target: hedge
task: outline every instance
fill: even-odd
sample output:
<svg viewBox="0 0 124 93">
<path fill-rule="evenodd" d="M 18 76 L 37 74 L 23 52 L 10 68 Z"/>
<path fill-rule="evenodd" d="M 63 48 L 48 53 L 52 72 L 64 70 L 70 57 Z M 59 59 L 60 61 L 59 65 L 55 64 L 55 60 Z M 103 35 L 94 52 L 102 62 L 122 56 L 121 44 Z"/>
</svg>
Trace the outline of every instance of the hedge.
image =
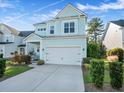
<svg viewBox="0 0 124 93">
<path fill-rule="evenodd" d="M 110 62 L 109 65 L 110 79 L 112 80 L 110 82 L 112 87 L 116 89 L 120 89 L 122 87 L 123 83 L 123 68 L 122 67 L 123 63 L 121 62 Z"/>
<path fill-rule="evenodd" d="M 0 58 L 0 76 L 1 78 L 4 74 L 6 66 L 6 60 L 2 58 Z"/>
<path fill-rule="evenodd" d="M 104 61 L 102 61 L 92 60 L 91 65 L 90 72 L 92 80 L 92 81 L 95 85 L 96 87 L 101 88 L 103 87 L 104 75 Z"/>
<path fill-rule="evenodd" d="M 42 65 L 46 62 L 43 60 L 38 60 L 37 63 L 37 65 Z"/>
<path fill-rule="evenodd" d="M 86 64 L 90 64 L 92 58 L 90 57 L 85 57 L 87 58 L 83 58 L 82 63 L 83 64 L 88 63 Z"/>
<path fill-rule="evenodd" d="M 3 54 L 1 52 L 0 57 L 1 58 L 3 58 Z"/>
</svg>

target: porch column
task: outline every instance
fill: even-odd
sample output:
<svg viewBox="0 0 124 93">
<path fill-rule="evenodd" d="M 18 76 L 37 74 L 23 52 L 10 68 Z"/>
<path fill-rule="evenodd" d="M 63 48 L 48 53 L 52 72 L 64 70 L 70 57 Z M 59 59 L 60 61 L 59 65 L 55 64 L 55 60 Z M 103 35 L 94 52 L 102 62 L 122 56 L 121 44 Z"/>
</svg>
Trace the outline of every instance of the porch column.
<svg viewBox="0 0 124 93">
<path fill-rule="evenodd" d="M 40 59 L 43 59 L 43 48 L 42 39 L 40 42 Z"/>
<path fill-rule="evenodd" d="M 28 42 L 26 41 L 25 53 L 27 56 L 28 52 Z"/>
</svg>

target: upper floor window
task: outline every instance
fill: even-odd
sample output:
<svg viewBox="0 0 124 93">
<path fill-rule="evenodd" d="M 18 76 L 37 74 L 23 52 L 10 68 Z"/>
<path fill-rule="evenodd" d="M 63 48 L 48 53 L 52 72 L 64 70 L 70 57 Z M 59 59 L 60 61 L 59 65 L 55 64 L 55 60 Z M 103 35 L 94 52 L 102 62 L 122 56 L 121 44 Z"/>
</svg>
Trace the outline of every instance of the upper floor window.
<svg viewBox="0 0 124 93">
<path fill-rule="evenodd" d="M 75 26 L 74 22 L 70 22 L 70 33 L 74 33 L 75 32 L 74 29 L 75 31 Z"/>
<path fill-rule="evenodd" d="M 46 28 L 44 28 L 44 31 L 46 31 Z"/>
<path fill-rule="evenodd" d="M 69 23 L 64 23 L 64 33 L 69 33 Z"/>
<path fill-rule="evenodd" d="M 37 30 L 40 31 L 40 29 Z"/>
<path fill-rule="evenodd" d="M 75 31 L 75 23 L 73 22 L 67 22 L 65 23 L 64 24 L 64 33 L 74 33 Z"/>
<path fill-rule="evenodd" d="M 38 28 L 38 31 L 46 31 L 46 28 Z"/>
<path fill-rule="evenodd" d="M 54 34 L 54 26 L 50 26 L 50 34 Z"/>
</svg>

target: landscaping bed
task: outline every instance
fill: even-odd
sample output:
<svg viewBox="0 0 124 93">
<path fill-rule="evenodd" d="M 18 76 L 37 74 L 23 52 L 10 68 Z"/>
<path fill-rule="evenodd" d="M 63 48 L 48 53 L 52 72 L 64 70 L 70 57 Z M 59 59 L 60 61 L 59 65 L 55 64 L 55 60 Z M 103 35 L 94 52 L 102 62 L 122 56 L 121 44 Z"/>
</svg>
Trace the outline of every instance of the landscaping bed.
<svg viewBox="0 0 124 93">
<path fill-rule="evenodd" d="M 83 64 L 82 69 L 84 76 L 83 74 L 84 78 L 85 86 L 85 91 L 88 92 L 119 92 L 120 90 L 120 92 L 124 91 L 124 84 L 123 87 L 121 89 L 117 90 L 112 88 L 110 84 L 109 70 L 107 69 L 109 69 L 108 64 L 109 63 L 105 63 L 105 70 L 104 83 L 103 88 L 99 88 L 95 87 L 93 83 L 92 82 L 90 74 L 90 69 L 89 71 L 90 65 L 91 64 Z M 124 75 L 123 76 L 124 78 Z"/>
<path fill-rule="evenodd" d="M 0 81 L 2 81 L 6 79 L 17 75 L 24 72 L 29 70 L 33 68 L 31 67 L 30 67 L 26 65 L 24 66 L 8 66 L 6 67 L 4 76 L 0 78 Z"/>
</svg>

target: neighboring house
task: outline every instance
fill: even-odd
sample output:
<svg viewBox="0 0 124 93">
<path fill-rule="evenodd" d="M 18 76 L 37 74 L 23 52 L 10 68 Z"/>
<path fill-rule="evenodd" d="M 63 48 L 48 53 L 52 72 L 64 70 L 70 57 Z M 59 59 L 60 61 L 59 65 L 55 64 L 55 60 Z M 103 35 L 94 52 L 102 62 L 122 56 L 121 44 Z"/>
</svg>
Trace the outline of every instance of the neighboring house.
<svg viewBox="0 0 124 93">
<path fill-rule="evenodd" d="M 116 47 L 120 48 L 124 48 L 124 20 L 118 20 L 116 21 L 110 21 L 107 25 L 106 33 L 105 34 L 103 38 L 103 43 L 106 47 L 108 50 L 114 48 L 118 48 Z"/>
<path fill-rule="evenodd" d="M 12 56 L 11 53 L 15 51 L 17 51 L 17 45 L 21 43 L 22 39 L 22 38 L 17 35 L 19 35 L 19 31 L 18 31 L 15 29 L 9 26 L 4 24 L 0 24 L 0 53 L 3 53 L 4 58 L 7 58 Z"/>
<path fill-rule="evenodd" d="M 12 53 L 15 53 L 13 52 L 18 51 L 18 47 L 21 43 L 22 44 L 23 39 L 28 35 L 30 34 L 25 34 L 25 36 L 22 36 L 22 32 L 20 32 L 17 30 L 5 24 L 2 24 L 1 22 L 0 27 L 0 53 L 2 53 L 4 58 L 8 58 L 12 57 Z M 23 34 L 26 33 L 30 33 L 28 32 L 23 32 Z"/>
<path fill-rule="evenodd" d="M 26 53 L 28 54 L 32 52 L 34 52 L 34 55 L 40 59 L 46 60 L 45 61 L 46 63 L 55 64 L 65 64 L 76 65 L 80 65 L 82 61 L 83 58 L 86 57 L 87 53 L 86 55 L 87 48 L 86 37 L 85 27 L 87 23 L 87 15 L 75 7 L 70 4 L 69 4 L 63 9 L 51 20 L 35 24 L 34 23 L 35 28 L 35 32 L 26 37 L 24 40 L 26 44 Z"/>
</svg>

